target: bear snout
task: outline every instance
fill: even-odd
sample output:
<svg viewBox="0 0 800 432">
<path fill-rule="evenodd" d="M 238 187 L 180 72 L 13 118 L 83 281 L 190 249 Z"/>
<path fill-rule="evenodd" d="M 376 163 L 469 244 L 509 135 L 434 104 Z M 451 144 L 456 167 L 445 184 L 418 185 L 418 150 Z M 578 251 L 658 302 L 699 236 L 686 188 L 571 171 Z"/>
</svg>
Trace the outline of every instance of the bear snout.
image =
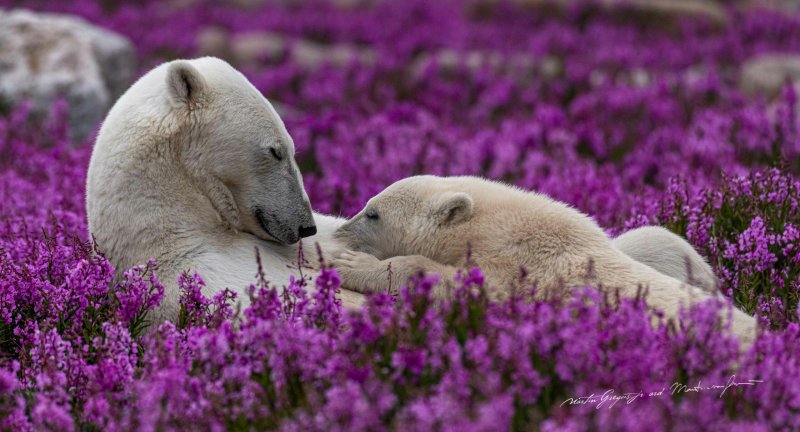
<svg viewBox="0 0 800 432">
<path fill-rule="evenodd" d="M 313 226 L 302 227 L 302 226 L 298 229 L 298 233 L 299 237 L 304 238 L 312 236 L 316 234 L 317 230 L 316 226 L 312 225 Z"/>
<path fill-rule="evenodd" d="M 333 237 L 338 241 L 349 249 L 363 252 L 370 253 L 370 249 L 367 243 L 370 236 L 368 236 L 362 222 L 358 216 L 356 216 L 343 224 L 334 232 Z"/>
</svg>

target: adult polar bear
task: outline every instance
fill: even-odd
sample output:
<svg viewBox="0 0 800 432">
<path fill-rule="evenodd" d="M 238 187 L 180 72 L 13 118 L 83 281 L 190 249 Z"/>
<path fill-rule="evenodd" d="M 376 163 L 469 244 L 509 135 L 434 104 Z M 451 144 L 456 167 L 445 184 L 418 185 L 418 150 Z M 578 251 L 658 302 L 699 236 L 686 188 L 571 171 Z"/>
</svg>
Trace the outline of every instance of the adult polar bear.
<svg viewBox="0 0 800 432">
<path fill-rule="evenodd" d="M 157 67 L 138 80 L 114 105 L 103 123 L 92 154 L 87 180 L 87 212 L 90 230 L 100 249 L 117 269 L 126 269 L 155 257 L 158 261 L 160 278 L 166 286 L 165 298 L 155 317 L 156 321 L 177 318 L 180 305 L 176 279 L 183 271 L 195 270 L 205 279 L 210 295 L 227 287 L 238 291 L 240 299 L 248 300 L 243 290 L 256 279 L 255 247 L 259 247 L 267 280 L 285 284 L 296 271 L 291 268 L 298 258 L 297 242 L 303 237 L 309 238 L 304 251 L 311 265 L 317 262 L 315 242 L 319 242 L 324 250 L 334 252 L 337 246 L 331 241 L 332 233 L 342 222 L 338 219 L 313 213 L 294 156 L 294 144 L 282 121 L 271 105 L 238 71 L 219 59 L 201 58 L 195 60 L 170 62 Z M 361 304 L 362 295 L 344 290 L 341 298 L 347 307 Z"/>
<path fill-rule="evenodd" d="M 215 57 L 191 60 L 179 60 L 160 65 L 142 77 L 115 103 L 103 124 L 94 147 L 87 179 L 87 210 L 89 228 L 100 249 L 116 268 L 122 270 L 155 258 L 159 264 L 159 275 L 166 288 L 165 299 L 153 319 L 177 319 L 179 307 L 176 279 L 183 271 L 198 271 L 207 283 L 207 296 L 226 288 L 238 291 L 240 300 L 248 301 L 243 289 L 253 282 L 257 270 L 254 249 L 259 247 L 267 280 L 283 285 L 297 272 L 292 268 L 297 259 L 297 241 L 306 236 L 304 250 L 311 265 L 317 262 L 315 242 L 331 255 L 341 250 L 332 233 L 346 220 L 312 213 L 294 157 L 294 143 L 271 104 L 234 68 Z M 681 266 L 659 268 L 663 255 L 683 256 L 714 279 L 709 267 L 695 251 L 676 235 L 661 233 L 656 250 L 646 247 L 654 237 L 651 228 L 643 228 L 620 243 L 620 249 L 640 260 L 648 260 L 654 268 L 682 280 Z M 361 294 L 343 289 L 341 297 L 345 306 L 356 307 L 364 301 Z"/>
</svg>

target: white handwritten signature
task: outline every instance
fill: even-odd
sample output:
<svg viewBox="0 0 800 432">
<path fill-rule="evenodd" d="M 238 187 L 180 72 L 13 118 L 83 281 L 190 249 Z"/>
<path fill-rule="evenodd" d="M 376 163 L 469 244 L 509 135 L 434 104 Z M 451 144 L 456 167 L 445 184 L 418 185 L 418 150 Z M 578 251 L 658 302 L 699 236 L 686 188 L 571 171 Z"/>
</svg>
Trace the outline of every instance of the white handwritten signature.
<svg viewBox="0 0 800 432">
<path fill-rule="evenodd" d="M 638 399 L 642 398 L 646 395 L 649 397 L 661 397 L 665 394 L 670 395 L 675 395 L 685 393 L 696 393 L 713 390 L 720 390 L 719 396 L 721 399 L 730 388 L 742 386 L 753 386 L 764 381 L 751 379 L 740 382 L 736 380 L 736 376 L 732 375 L 725 384 L 702 385 L 702 381 L 698 381 L 697 385 L 691 387 L 688 385 L 676 382 L 669 386 L 669 391 L 666 386 L 657 391 L 646 392 L 642 391 L 636 392 L 622 393 L 618 394 L 615 389 L 610 389 L 599 395 L 593 394 L 586 396 L 572 397 L 563 401 L 560 406 L 569 405 L 594 405 L 596 410 L 606 406 L 610 408 L 621 402 L 625 404 L 631 404 Z"/>
</svg>

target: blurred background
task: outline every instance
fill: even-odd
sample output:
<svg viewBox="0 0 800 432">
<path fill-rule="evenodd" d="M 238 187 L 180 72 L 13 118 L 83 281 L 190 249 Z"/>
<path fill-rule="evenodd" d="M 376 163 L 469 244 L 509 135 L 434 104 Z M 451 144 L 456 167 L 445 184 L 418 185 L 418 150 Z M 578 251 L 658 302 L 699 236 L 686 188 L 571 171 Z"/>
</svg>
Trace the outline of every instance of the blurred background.
<svg viewBox="0 0 800 432">
<path fill-rule="evenodd" d="M 27 115 L 47 115 L 60 108 L 70 140 L 77 146 L 90 146 L 96 128 L 115 99 L 141 74 L 163 61 L 209 55 L 223 58 L 242 71 L 276 107 L 293 135 L 312 202 L 319 211 L 351 215 L 370 197 L 398 178 L 418 173 L 484 175 L 548 193 L 589 213 L 614 232 L 667 189 L 671 178 L 685 178 L 692 190 L 718 183 L 723 174 L 736 175 L 780 164 L 795 173 L 799 148 L 795 110 L 796 84 L 800 78 L 800 20 L 796 1 L 616 0 L 336 0 L 324 1 L 262 0 L 72 1 L 0 1 L 0 107 L 7 118 L 24 103 Z"/>
</svg>

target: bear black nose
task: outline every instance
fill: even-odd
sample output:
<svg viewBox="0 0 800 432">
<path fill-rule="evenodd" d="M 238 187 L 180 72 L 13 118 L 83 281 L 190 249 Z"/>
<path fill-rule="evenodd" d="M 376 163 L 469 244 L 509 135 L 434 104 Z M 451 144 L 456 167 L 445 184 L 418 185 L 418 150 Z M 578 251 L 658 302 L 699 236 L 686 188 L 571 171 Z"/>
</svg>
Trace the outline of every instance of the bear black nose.
<svg viewBox="0 0 800 432">
<path fill-rule="evenodd" d="M 317 230 L 316 226 L 311 226 L 309 227 L 300 227 L 298 233 L 301 238 L 309 237 L 315 235 L 317 231 Z"/>
</svg>

